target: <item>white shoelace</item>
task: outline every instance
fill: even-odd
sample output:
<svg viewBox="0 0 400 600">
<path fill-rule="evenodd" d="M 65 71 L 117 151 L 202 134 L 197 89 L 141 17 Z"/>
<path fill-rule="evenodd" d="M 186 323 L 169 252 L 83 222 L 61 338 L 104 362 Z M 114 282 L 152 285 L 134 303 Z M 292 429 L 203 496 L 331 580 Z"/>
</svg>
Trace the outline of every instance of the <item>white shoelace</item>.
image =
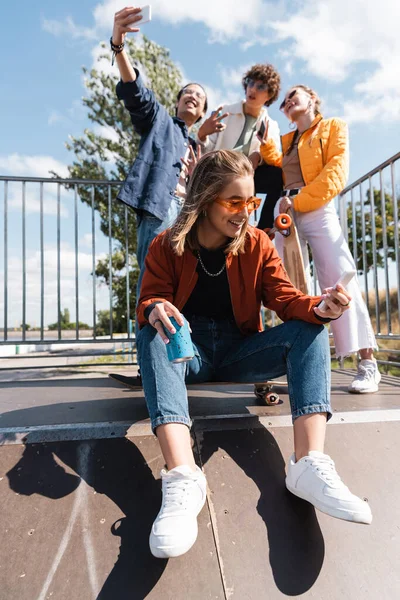
<svg viewBox="0 0 400 600">
<path fill-rule="evenodd" d="M 187 509 L 188 492 L 193 482 L 189 480 L 184 480 L 179 479 L 167 481 L 165 485 L 164 496 L 163 511 L 168 511 L 170 510 L 175 512 L 176 508 L 180 508 L 182 511 Z"/>
<path fill-rule="evenodd" d="M 341 479 L 336 470 L 334 461 L 328 457 L 306 457 L 304 461 L 310 464 L 314 471 L 318 471 L 326 482 L 330 484 L 338 484 L 342 483 Z"/>
<path fill-rule="evenodd" d="M 366 366 L 359 364 L 357 374 L 355 378 L 355 380 L 361 381 L 365 380 L 369 381 L 374 379 L 375 371 L 375 366 L 371 365 L 372 366 Z"/>
</svg>

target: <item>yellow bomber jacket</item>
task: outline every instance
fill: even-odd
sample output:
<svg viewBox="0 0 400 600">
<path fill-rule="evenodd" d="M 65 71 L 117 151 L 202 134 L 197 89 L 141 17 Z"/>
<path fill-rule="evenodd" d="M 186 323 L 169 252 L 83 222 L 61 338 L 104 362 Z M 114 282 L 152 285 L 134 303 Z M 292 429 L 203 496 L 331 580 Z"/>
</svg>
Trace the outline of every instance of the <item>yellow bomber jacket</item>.
<svg viewBox="0 0 400 600">
<path fill-rule="evenodd" d="M 301 190 L 298 195 L 293 198 L 293 206 L 296 211 L 303 212 L 309 212 L 317 209 L 325 205 L 344 189 L 348 177 L 349 161 L 348 127 L 344 121 L 338 118 L 323 119 L 319 114 L 314 120 L 309 128 L 300 135 L 298 146 L 298 151 L 301 170 L 305 186 Z M 282 158 L 292 142 L 295 132 L 291 132 L 281 137 L 282 151 L 278 150 L 272 139 L 268 139 L 266 143 L 261 145 L 260 152 L 265 163 L 275 166 L 282 167 Z"/>
</svg>

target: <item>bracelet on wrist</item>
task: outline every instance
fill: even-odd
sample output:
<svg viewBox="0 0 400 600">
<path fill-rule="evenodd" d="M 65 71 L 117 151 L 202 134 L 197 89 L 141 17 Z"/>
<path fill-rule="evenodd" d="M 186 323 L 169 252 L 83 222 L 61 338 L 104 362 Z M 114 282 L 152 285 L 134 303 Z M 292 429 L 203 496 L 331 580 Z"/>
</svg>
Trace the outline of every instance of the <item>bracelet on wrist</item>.
<svg viewBox="0 0 400 600">
<path fill-rule="evenodd" d="M 113 43 L 112 36 L 110 38 L 110 44 L 112 52 L 112 65 L 113 67 L 116 55 L 122 52 L 124 48 L 125 43 L 123 41 L 122 43 L 118 45 Z"/>
</svg>

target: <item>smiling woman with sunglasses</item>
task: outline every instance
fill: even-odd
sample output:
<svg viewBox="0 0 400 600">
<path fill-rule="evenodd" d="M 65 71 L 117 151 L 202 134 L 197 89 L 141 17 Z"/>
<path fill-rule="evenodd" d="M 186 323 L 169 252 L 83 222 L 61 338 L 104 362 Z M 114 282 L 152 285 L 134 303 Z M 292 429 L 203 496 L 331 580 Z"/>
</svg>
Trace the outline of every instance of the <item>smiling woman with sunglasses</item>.
<svg viewBox="0 0 400 600">
<path fill-rule="evenodd" d="M 282 167 L 284 182 L 283 196 L 276 205 L 275 213 L 291 211 L 299 234 L 305 267 L 309 269 L 307 241 L 311 248 L 315 267 L 321 289 L 333 285 L 345 271 L 355 270 L 355 264 L 339 222 L 333 200 L 344 188 L 348 174 L 348 129 L 345 122 L 337 118 L 324 119 L 320 110 L 320 100 L 315 91 L 305 85 L 297 85 L 289 90 L 280 106 L 285 115 L 295 126 L 295 130 L 282 137 L 282 153 L 267 133 L 263 136 L 260 153 L 268 164 Z M 331 325 L 337 357 L 341 357 L 358 352 L 361 358 L 357 374 L 349 387 L 349 391 L 355 393 L 367 393 L 376 392 L 381 378 L 373 352 L 377 347 L 369 316 L 356 277 L 347 286 L 353 299 L 350 309 L 343 318 Z M 283 236 L 277 236 L 275 241 L 279 254 L 283 257 Z"/>
<path fill-rule="evenodd" d="M 289 490 L 330 515 L 349 520 L 370 523 L 372 518 L 368 504 L 352 494 L 341 481 L 330 458 L 323 453 L 326 422 L 331 415 L 328 333 L 322 323 L 340 317 L 348 308 L 350 297 L 344 289 L 328 292 L 324 311 L 318 306 L 322 297 L 307 296 L 292 287 L 273 244 L 264 232 L 249 225 L 249 215 L 260 203 L 254 195 L 253 167 L 243 154 L 231 151 L 214 151 L 201 158 L 193 172 L 182 212 L 173 226 L 154 240 L 148 252 L 137 313 L 140 326 L 138 344 L 143 385 L 152 426 L 157 436 L 168 470 L 162 470 L 163 502 L 150 534 L 150 549 L 155 557 L 168 558 L 184 554 L 197 538 L 197 516 L 206 500 L 206 483 L 204 475 L 194 462 L 189 429 L 191 424 L 185 383 L 215 381 L 256 382 L 287 375 L 292 417 L 294 424 L 294 453 L 289 462 L 286 483 Z M 182 327 L 185 317 L 190 323 L 194 357 L 187 362 L 169 363 L 166 347 L 168 336 L 175 333 L 171 317 Z M 275 311 L 284 323 L 263 332 L 260 316 L 261 303 Z"/>
</svg>

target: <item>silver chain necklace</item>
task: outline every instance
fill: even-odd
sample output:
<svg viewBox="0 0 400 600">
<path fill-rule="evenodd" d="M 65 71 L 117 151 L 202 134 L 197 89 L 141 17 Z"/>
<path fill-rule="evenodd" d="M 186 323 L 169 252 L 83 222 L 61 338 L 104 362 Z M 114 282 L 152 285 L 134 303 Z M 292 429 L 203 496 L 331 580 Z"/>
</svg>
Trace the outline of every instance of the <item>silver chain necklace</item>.
<svg viewBox="0 0 400 600">
<path fill-rule="evenodd" d="M 201 266 L 204 271 L 208 276 L 212 277 L 216 277 L 220 275 L 224 270 L 226 266 L 226 262 L 224 260 L 224 263 L 221 269 L 216 273 L 210 273 L 206 268 L 203 262 L 199 251 L 197 251 L 197 256 L 199 260 Z"/>
</svg>

